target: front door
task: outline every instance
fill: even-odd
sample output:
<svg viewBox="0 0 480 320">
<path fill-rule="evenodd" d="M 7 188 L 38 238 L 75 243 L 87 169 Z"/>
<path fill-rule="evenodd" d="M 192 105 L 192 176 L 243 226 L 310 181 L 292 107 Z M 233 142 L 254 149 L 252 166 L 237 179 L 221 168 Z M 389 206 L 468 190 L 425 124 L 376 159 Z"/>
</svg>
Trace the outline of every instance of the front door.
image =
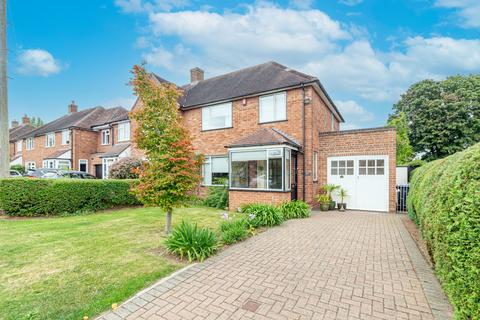
<svg viewBox="0 0 480 320">
<path fill-rule="evenodd" d="M 328 184 L 335 184 L 346 190 L 348 195 L 343 201 L 347 204 L 347 208 L 351 209 L 375 211 L 388 211 L 389 193 L 388 164 L 388 156 L 350 156 L 348 157 L 332 157 L 328 158 L 327 171 L 328 169 L 327 180 Z M 338 195 L 334 194 L 333 197 L 335 201 L 340 202 L 341 200 Z"/>
<path fill-rule="evenodd" d="M 102 165 L 100 164 L 96 164 L 95 167 L 95 176 L 99 179 L 101 179 L 103 176 L 102 169 Z"/>
</svg>

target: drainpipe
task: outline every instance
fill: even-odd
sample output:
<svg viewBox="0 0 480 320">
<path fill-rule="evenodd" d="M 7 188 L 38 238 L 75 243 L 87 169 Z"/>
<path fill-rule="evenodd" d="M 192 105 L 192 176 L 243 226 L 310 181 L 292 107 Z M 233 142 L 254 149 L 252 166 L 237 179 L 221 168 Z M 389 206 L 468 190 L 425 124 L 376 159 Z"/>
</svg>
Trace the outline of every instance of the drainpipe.
<svg viewBox="0 0 480 320">
<path fill-rule="evenodd" d="M 305 125 L 306 121 L 305 116 L 305 105 L 306 107 L 305 100 L 306 97 L 305 92 L 305 88 L 304 83 L 301 83 L 302 93 L 302 135 L 303 143 L 302 141 L 303 155 L 302 168 L 303 168 L 302 189 L 302 197 L 303 201 L 305 201 L 306 195 L 306 189 L 305 191 L 306 185 L 306 134 L 306 130 Z"/>
</svg>

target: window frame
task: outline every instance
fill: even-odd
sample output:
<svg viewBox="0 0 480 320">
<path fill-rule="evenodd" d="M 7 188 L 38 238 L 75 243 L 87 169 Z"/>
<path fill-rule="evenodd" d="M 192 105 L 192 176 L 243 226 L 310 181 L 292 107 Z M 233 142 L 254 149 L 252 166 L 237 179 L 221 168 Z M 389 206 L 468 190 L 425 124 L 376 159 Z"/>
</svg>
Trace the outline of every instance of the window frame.
<svg viewBox="0 0 480 320">
<path fill-rule="evenodd" d="M 63 130 L 61 133 L 61 137 L 62 139 L 61 144 L 64 145 L 69 145 L 70 143 L 70 130 Z"/>
<path fill-rule="evenodd" d="M 105 129 L 101 130 L 101 145 L 109 145 L 110 143 L 110 136 L 111 132 L 110 129 Z M 105 137 L 108 137 L 107 142 L 105 142 Z"/>
<path fill-rule="evenodd" d="M 258 105 L 258 123 L 261 124 L 271 123 L 278 122 L 287 121 L 288 119 L 287 96 L 287 92 L 286 91 L 282 91 L 280 92 L 276 92 L 271 94 L 259 96 Z M 285 118 L 269 120 L 263 120 L 262 122 L 262 99 L 265 99 L 270 97 L 274 97 L 274 110 L 276 107 L 276 96 L 283 95 L 285 103 L 284 105 L 285 111 L 284 110 Z"/>
<path fill-rule="evenodd" d="M 47 133 L 45 136 L 45 147 L 48 148 L 55 147 L 56 141 L 56 134 L 54 133 Z M 54 137 L 51 139 L 52 143 L 53 144 L 49 145 L 49 141 L 50 141 L 49 137 Z"/>
<path fill-rule="evenodd" d="M 30 137 L 26 139 L 25 148 L 25 149 L 29 151 L 34 149 L 34 137 Z"/>
<path fill-rule="evenodd" d="M 205 156 L 205 161 L 201 168 L 202 172 L 202 180 L 201 185 L 204 186 L 222 186 L 224 185 L 211 183 L 209 184 L 205 183 L 205 165 L 207 164 L 207 160 L 208 158 L 208 163 L 210 166 L 210 181 L 214 182 L 213 181 L 213 173 L 211 168 L 212 162 L 212 158 L 226 158 L 227 162 L 227 169 L 228 179 L 227 177 L 228 181 L 230 177 L 230 166 L 229 155 L 227 154 L 225 155 L 217 155 Z M 227 185 L 228 187 L 229 183 L 227 180 Z"/>
<path fill-rule="evenodd" d="M 313 182 L 318 182 L 318 153 L 319 152 L 315 151 L 312 156 L 312 178 Z"/>
<path fill-rule="evenodd" d="M 26 161 L 26 166 L 27 170 L 36 169 L 36 165 L 35 161 L 28 161 L 27 163 Z"/>
<path fill-rule="evenodd" d="M 89 173 L 88 163 L 88 159 L 79 159 L 78 162 L 78 171 L 85 172 L 85 173 Z M 81 171 L 81 164 L 83 164 L 83 162 L 86 166 L 86 171 Z"/>
<path fill-rule="evenodd" d="M 23 140 L 20 140 L 16 141 L 16 153 L 22 152 L 23 148 Z"/>
<path fill-rule="evenodd" d="M 223 102 L 225 103 L 221 103 L 202 107 L 201 110 L 201 130 L 204 131 L 220 130 L 225 129 L 233 128 L 233 103 L 231 102 Z M 223 107 L 229 108 L 229 119 L 230 121 L 225 126 L 221 127 L 209 127 L 207 128 L 205 124 L 206 118 L 205 111 L 214 108 Z"/>
<path fill-rule="evenodd" d="M 117 141 L 119 142 L 130 141 L 130 123 L 131 122 L 128 121 L 124 122 L 118 123 L 117 130 L 118 131 L 117 136 Z"/>
</svg>

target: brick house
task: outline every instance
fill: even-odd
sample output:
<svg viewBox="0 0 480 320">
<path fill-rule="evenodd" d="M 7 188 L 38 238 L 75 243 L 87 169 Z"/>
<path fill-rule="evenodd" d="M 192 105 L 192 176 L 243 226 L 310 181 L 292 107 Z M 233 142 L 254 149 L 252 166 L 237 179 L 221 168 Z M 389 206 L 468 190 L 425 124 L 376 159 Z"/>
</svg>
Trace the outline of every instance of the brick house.
<svg viewBox="0 0 480 320">
<path fill-rule="evenodd" d="M 203 71 L 198 68 L 191 69 L 191 83 L 181 87 L 184 93 L 179 102 L 180 111 L 192 137 L 195 149 L 207 157 L 202 169 L 203 180 L 199 193 L 205 193 L 205 187 L 218 184 L 221 179 L 227 179 L 229 187 L 230 209 L 234 210 L 245 203 L 259 202 L 276 204 L 293 199 L 300 199 L 316 206 L 315 196 L 321 192 L 322 185 L 329 183 L 339 184 L 348 190 L 347 207 L 354 209 L 385 211 L 395 211 L 395 193 L 396 133 L 393 128 L 375 128 L 358 130 L 340 131 L 340 125 L 344 119 L 324 88 L 317 78 L 291 69 L 275 62 L 269 62 L 205 80 Z M 153 75 L 158 84 L 167 81 L 157 76 Z M 141 102 L 137 100 L 133 108 L 141 107 Z"/>
<path fill-rule="evenodd" d="M 23 151 L 23 138 L 29 135 L 29 134 L 36 129 L 30 124 L 30 119 L 26 114 L 22 119 L 22 124 L 19 124 L 17 120 L 12 120 L 11 127 L 9 130 L 9 144 L 10 162 L 10 166 L 15 165 L 23 165 L 23 159 L 22 155 Z"/>
<path fill-rule="evenodd" d="M 78 107 L 73 101 L 68 107 L 68 114 L 37 128 L 22 129 L 22 134 L 15 134 L 19 129 L 12 128 L 10 132 L 10 150 L 12 162 L 21 164 L 28 168 L 44 168 L 67 169 L 82 171 L 90 173 L 100 178 L 107 178 L 110 165 L 120 158 L 131 156 L 131 144 L 130 123 L 127 110 L 121 107 L 106 109 L 102 107 L 96 107 L 78 111 Z"/>
</svg>

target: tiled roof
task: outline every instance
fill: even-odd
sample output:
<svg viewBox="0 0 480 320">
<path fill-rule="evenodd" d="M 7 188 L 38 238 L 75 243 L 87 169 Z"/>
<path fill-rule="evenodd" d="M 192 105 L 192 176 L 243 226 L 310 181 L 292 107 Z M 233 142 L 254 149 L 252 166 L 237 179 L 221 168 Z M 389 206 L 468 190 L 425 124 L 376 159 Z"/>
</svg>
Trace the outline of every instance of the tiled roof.
<svg viewBox="0 0 480 320">
<path fill-rule="evenodd" d="M 63 149 L 61 150 L 57 150 L 50 154 L 46 157 L 43 159 L 57 159 L 64 154 L 72 150 L 68 149 Z"/>
<path fill-rule="evenodd" d="M 9 141 L 12 142 L 22 139 L 29 135 L 31 132 L 35 130 L 35 129 L 36 128 L 29 124 L 23 124 L 16 127 L 12 128 L 9 129 Z"/>
<path fill-rule="evenodd" d="M 200 82 L 183 86 L 185 93 L 181 100 L 181 104 L 183 108 L 187 108 L 205 104 L 217 102 L 254 94 L 295 86 L 305 83 L 311 83 L 319 80 L 315 77 L 293 70 L 274 61 L 265 63 L 201 81 Z"/>
<path fill-rule="evenodd" d="M 249 135 L 243 137 L 226 146 L 228 148 L 243 147 L 256 146 L 269 145 L 273 145 L 288 144 L 295 147 L 301 147 L 301 145 L 294 139 L 283 132 L 277 129 L 273 128 L 264 128 L 253 133 Z"/>
<path fill-rule="evenodd" d="M 120 156 L 119 155 L 129 147 L 130 147 L 130 143 L 126 143 L 124 144 L 117 144 L 113 146 L 110 150 L 98 156 L 101 158 L 114 157 Z"/>
<path fill-rule="evenodd" d="M 109 109 L 105 109 L 102 107 L 96 107 L 88 109 L 82 110 L 74 113 L 68 114 L 44 125 L 33 132 L 33 135 L 37 136 L 70 128 L 92 129 L 92 127 L 128 119 L 128 111 L 122 107 L 118 107 Z"/>
</svg>

